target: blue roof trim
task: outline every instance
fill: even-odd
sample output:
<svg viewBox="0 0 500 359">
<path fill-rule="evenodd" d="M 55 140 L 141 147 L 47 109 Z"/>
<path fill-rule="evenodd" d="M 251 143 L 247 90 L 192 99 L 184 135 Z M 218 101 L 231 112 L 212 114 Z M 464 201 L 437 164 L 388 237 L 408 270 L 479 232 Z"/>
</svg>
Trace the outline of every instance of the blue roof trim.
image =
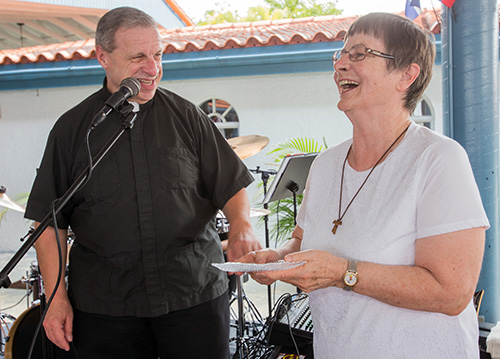
<svg viewBox="0 0 500 359">
<path fill-rule="evenodd" d="M 342 48 L 344 42 L 322 42 L 318 43 L 272 46 L 177 53 L 163 55 L 163 60 L 164 80 L 182 80 L 223 77 L 246 76 L 312 72 L 333 72 L 331 59 L 333 52 Z M 40 88 L 91 85 L 101 85 L 105 72 L 94 58 L 93 60 L 82 60 L 28 64 L 0 65 L 0 91 Z M 441 64 L 441 38 L 437 34 L 436 39 L 437 51 L 436 64 Z"/>
</svg>

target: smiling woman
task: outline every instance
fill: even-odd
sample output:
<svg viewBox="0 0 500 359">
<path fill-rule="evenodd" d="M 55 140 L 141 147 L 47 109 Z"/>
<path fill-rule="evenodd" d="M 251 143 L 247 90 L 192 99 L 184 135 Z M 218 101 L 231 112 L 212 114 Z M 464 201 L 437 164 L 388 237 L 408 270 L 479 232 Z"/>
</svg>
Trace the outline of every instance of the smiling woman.
<svg viewBox="0 0 500 359">
<path fill-rule="evenodd" d="M 479 358 L 477 315 L 472 301 L 481 266 L 486 230 L 489 225 L 466 152 L 458 143 L 412 121 L 411 116 L 420 102 L 417 115 L 427 116 L 428 110 L 420 99 L 430 80 L 435 54 L 433 42 L 428 34 L 408 19 L 393 14 L 373 13 L 358 18 L 350 27 L 344 40 L 345 46 L 334 58 L 334 77 L 339 93 L 338 108 L 346 114 L 353 127 L 353 137 L 320 153 L 313 163 L 292 239 L 280 249 L 266 249 L 244 257 L 243 261 L 263 263 L 284 259 L 289 262 L 306 261 L 303 266 L 279 272 L 254 273 L 251 277 L 265 285 L 280 279 L 310 293 L 310 306 L 314 324 L 314 356 L 318 359 L 364 357 L 376 359 L 414 357 L 434 359 Z"/>
</svg>

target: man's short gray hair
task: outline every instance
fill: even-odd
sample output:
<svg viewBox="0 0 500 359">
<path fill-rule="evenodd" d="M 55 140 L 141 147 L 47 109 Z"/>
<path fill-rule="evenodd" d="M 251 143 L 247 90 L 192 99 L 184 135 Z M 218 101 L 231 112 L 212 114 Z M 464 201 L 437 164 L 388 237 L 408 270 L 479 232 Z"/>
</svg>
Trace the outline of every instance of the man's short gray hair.
<svg viewBox="0 0 500 359">
<path fill-rule="evenodd" d="M 157 29 L 157 25 L 155 20 L 151 16 L 140 10 L 132 7 L 118 7 L 107 12 L 98 22 L 96 33 L 96 45 L 100 45 L 105 52 L 111 52 L 116 48 L 115 37 L 116 32 L 121 28 L 127 29 L 137 27 L 149 27 Z"/>
</svg>

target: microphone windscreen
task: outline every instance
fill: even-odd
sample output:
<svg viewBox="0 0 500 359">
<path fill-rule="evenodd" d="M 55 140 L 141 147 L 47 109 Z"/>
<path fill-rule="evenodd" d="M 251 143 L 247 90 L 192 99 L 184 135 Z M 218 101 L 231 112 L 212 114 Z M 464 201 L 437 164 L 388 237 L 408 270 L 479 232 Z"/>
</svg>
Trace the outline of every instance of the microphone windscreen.
<svg viewBox="0 0 500 359">
<path fill-rule="evenodd" d="M 131 77 L 127 78 L 126 78 L 121 82 L 120 87 L 125 87 L 130 90 L 130 96 L 128 97 L 135 97 L 140 91 L 141 86 L 139 82 L 136 78 Z"/>
</svg>

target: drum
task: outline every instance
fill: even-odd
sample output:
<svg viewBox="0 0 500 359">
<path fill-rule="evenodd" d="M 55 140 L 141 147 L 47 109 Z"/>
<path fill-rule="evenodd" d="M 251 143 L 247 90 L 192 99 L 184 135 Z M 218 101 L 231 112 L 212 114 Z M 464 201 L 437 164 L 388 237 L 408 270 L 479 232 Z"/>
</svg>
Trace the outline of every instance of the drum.
<svg viewBox="0 0 500 359">
<path fill-rule="evenodd" d="M 8 337 L 6 341 L 5 350 L 5 359 L 16 359 L 27 358 L 32 339 L 41 316 L 40 313 L 40 305 L 35 305 L 23 312 L 13 324 L 9 331 Z M 32 356 L 32 359 L 42 359 L 43 357 L 41 340 L 41 336 L 38 336 Z"/>
<path fill-rule="evenodd" d="M 9 331 L 5 346 L 5 359 L 26 359 L 37 327 L 41 317 L 40 308 L 40 304 L 36 304 L 22 313 L 14 322 Z M 50 350 L 55 350 L 55 356 L 50 356 L 58 359 L 75 359 L 76 357 L 71 349 L 69 353 L 56 347 L 50 343 L 47 338 L 46 343 L 50 346 Z M 45 358 L 42 345 L 42 336 L 40 332 L 37 337 L 34 349 L 31 358 L 34 359 L 41 359 Z"/>
</svg>

